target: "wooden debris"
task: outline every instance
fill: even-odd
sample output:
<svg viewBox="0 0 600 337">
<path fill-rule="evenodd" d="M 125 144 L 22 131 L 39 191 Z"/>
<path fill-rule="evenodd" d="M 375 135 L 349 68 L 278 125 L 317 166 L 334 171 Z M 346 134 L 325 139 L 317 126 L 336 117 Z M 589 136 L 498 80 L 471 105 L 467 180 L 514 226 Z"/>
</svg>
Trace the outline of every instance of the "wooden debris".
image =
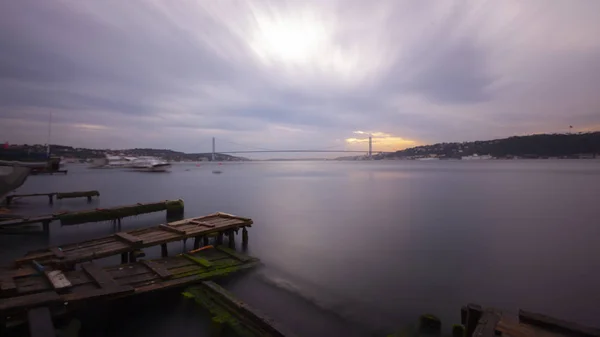
<svg viewBox="0 0 600 337">
<path fill-rule="evenodd" d="M 71 283 L 63 273 L 63 272 L 59 270 L 55 270 L 53 271 L 47 271 L 43 274 L 45 274 L 47 278 L 53 286 L 55 290 L 59 291 L 63 291 L 69 288 L 73 285 Z"/>
</svg>

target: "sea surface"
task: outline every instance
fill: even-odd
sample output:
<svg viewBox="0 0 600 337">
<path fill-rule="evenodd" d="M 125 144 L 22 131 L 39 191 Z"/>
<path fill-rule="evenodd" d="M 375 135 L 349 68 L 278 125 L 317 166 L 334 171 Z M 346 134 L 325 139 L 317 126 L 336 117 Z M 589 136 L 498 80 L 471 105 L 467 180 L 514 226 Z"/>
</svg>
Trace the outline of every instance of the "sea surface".
<svg viewBox="0 0 600 337">
<path fill-rule="evenodd" d="M 176 163 L 169 174 L 90 169 L 82 165 L 70 165 L 68 175 L 31 176 L 18 193 L 99 190 L 102 195 L 90 205 L 83 199 L 62 200 L 49 207 L 46 198 L 21 199 L 12 211 L 21 214 L 45 214 L 59 210 L 73 210 L 184 198 L 186 218 L 220 211 L 252 218 L 256 224 L 249 230 L 249 254 L 260 258 L 265 266 L 226 281 L 224 287 L 300 336 L 382 336 L 414 322 L 421 313 L 433 313 L 442 319 L 445 331 L 460 320 L 460 306 L 471 302 L 515 312 L 520 308 L 592 326 L 600 324 L 600 160 L 516 160 L 496 161 L 250 162 L 224 163 L 217 167 L 223 174 L 211 174 L 217 163 Z M 209 320 L 204 311 L 176 290 L 118 301 L 82 314 L 82 336 L 196 336 L 205 334 Z M 0 236 L 0 261 L 4 264 L 30 250 L 103 236 L 114 232 L 111 223 L 90 223 L 65 228 L 54 222 L 49 236 Z M 165 222 L 163 212 L 123 220 L 123 231 Z M 148 257 L 159 257 L 159 248 L 147 249 Z M 101 263 L 119 263 L 119 257 L 103 259 Z"/>
</svg>

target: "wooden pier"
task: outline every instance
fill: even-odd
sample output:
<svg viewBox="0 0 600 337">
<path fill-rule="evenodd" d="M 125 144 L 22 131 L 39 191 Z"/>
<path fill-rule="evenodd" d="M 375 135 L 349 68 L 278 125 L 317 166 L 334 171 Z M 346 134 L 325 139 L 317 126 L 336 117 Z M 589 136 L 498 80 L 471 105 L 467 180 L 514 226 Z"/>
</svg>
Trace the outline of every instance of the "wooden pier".
<svg viewBox="0 0 600 337">
<path fill-rule="evenodd" d="M 225 327 L 229 328 L 235 332 L 237 336 L 258 337 L 292 337 L 293 334 L 281 327 L 272 320 L 245 303 L 239 300 L 226 290 L 215 283 L 211 281 L 204 281 L 199 284 L 186 289 L 183 295 L 188 298 L 192 298 L 198 303 L 208 310 L 212 317 L 211 322 L 211 336 L 215 337 L 221 335 Z"/>
<path fill-rule="evenodd" d="M 57 200 L 71 198 L 81 198 L 85 197 L 89 203 L 92 199 L 92 197 L 99 197 L 100 193 L 95 190 L 93 191 L 88 191 L 66 192 L 39 193 L 27 194 L 15 194 L 6 196 L 5 200 L 7 205 L 10 205 L 15 198 L 36 197 L 44 196 L 48 198 L 50 204 L 53 204 L 54 198 L 55 196 Z"/>
<path fill-rule="evenodd" d="M 237 253 L 225 247 L 216 247 L 174 256 L 151 260 L 145 260 L 108 267 L 101 267 L 92 263 L 81 265 L 81 270 L 64 271 L 51 269 L 46 267 L 41 270 L 31 265 L 6 271 L 0 274 L 0 321 L 6 326 L 13 326 L 27 322 L 27 314 L 30 309 L 48 307 L 53 316 L 60 315 L 87 306 L 93 301 L 112 299 L 175 287 L 190 285 L 200 281 L 212 279 L 254 267 L 259 264 L 258 259 Z"/>
<path fill-rule="evenodd" d="M 462 323 L 465 327 L 465 336 L 480 337 L 495 337 L 503 335 L 513 337 L 549 337 L 568 336 L 591 337 L 600 337 L 600 329 L 585 327 L 578 324 L 561 320 L 540 314 L 528 312 L 521 310 L 516 314 L 489 308 L 482 308 L 480 305 L 470 304 L 461 309 L 461 319 Z"/>
<path fill-rule="evenodd" d="M 135 261 L 138 252 L 147 247 L 161 245 L 162 256 L 168 256 L 167 242 L 184 241 L 194 238 L 194 249 L 209 244 L 209 238 L 213 238 L 216 244 L 222 244 L 224 235 L 228 237 L 230 246 L 235 243 L 235 233 L 242 228 L 242 243 L 247 244 L 248 239 L 247 228 L 253 224 L 251 219 L 236 216 L 224 213 L 217 213 L 206 216 L 181 220 L 158 226 L 124 232 L 92 240 L 76 243 L 63 245 L 30 252 L 14 262 L 17 266 L 31 263 L 35 261 L 43 265 L 60 266 L 64 268 L 70 268 L 78 263 L 120 254 L 123 262 Z"/>
<path fill-rule="evenodd" d="M 167 200 L 165 201 L 150 203 L 139 203 L 134 205 L 120 206 L 109 208 L 99 208 L 90 210 L 71 212 L 64 212 L 48 215 L 38 216 L 0 221 L 0 234 L 4 233 L 3 229 L 8 228 L 15 230 L 20 226 L 37 223 L 43 224 L 43 232 L 48 234 L 50 222 L 59 221 L 63 226 L 76 225 L 90 222 L 113 221 L 114 226 L 120 226 L 122 218 L 166 210 L 167 218 L 181 218 L 184 210 L 184 204 L 183 200 Z M 73 193 L 83 193 L 85 192 L 61 193 L 60 198 L 78 197 Z"/>
</svg>

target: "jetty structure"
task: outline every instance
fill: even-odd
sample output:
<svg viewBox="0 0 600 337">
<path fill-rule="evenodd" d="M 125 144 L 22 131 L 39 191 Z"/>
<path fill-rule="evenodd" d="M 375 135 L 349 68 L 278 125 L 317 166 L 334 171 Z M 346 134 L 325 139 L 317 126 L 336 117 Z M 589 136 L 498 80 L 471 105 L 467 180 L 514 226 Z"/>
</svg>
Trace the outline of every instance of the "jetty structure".
<svg viewBox="0 0 600 337">
<path fill-rule="evenodd" d="M 153 227 L 120 233 L 102 238 L 31 252 L 0 272 L 0 322 L 2 326 L 9 327 L 24 323 L 31 319 L 40 320 L 40 324 L 53 321 L 47 317 L 60 316 L 83 307 L 93 301 L 107 300 L 175 287 L 187 286 L 205 280 L 210 280 L 254 267 L 260 264 L 258 259 L 245 255 L 223 245 L 226 236 L 230 247 L 235 248 L 235 234 L 242 229 L 242 243 L 248 244 L 248 227 L 252 226 L 253 220 L 225 213 L 216 213 L 205 216 L 187 219 Z M 167 247 L 169 242 L 184 241 L 194 238 L 194 249 L 170 256 Z M 122 256 L 122 264 L 105 267 L 95 264 L 93 260 L 118 254 Z M 140 259 L 145 256 L 143 248 L 161 245 L 161 257 L 156 259 Z"/>
<path fill-rule="evenodd" d="M 112 221 L 115 229 L 120 228 L 122 219 L 128 217 L 144 214 L 162 211 L 166 211 L 166 215 L 167 219 L 182 218 L 184 210 L 184 201 L 180 199 L 178 200 L 168 200 L 150 203 L 138 203 L 133 205 L 129 205 L 106 208 L 99 208 L 73 212 L 65 211 L 47 215 L 29 217 L 25 218 L 18 218 L 0 221 L 0 234 L 4 233 L 5 229 L 16 231 L 16 233 L 24 233 L 19 231 L 19 227 L 22 226 L 37 223 L 42 223 L 43 233 L 49 234 L 50 228 L 50 223 L 54 221 L 59 221 L 62 226 L 69 226 L 92 222 L 97 222 Z M 76 197 L 83 196 L 90 198 L 92 193 L 97 191 L 89 192 L 58 193 L 50 195 L 62 198 Z"/>
</svg>

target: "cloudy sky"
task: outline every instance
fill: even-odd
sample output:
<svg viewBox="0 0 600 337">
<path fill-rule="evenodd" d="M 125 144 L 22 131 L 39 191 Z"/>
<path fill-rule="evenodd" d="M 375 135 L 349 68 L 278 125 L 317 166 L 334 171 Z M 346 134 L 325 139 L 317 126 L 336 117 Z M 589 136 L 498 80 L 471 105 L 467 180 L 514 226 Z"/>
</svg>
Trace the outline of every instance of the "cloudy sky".
<svg viewBox="0 0 600 337">
<path fill-rule="evenodd" d="M 6 0 L 0 4 L 0 139 L 14 143 L 47 143 L 49 119 L 52 114 L 52 143 L 76 146 L 102 148 L 159 147 L 191 152 L 210 151 L 211 136 L 217 138 L 217 150 L 286 149 L 366 149 L 367 134 L 373 134 L 375 150 L 389 150 L 436 142 L 486 139 L 541 132 L 565 132 L 571 124 L 577 130 L 600 130 L 600 19 L 600 0 L 439 1 L 361 0 L 318 1 L 138 0 L 69 1 L 65 0 Z"/>
</svg>

